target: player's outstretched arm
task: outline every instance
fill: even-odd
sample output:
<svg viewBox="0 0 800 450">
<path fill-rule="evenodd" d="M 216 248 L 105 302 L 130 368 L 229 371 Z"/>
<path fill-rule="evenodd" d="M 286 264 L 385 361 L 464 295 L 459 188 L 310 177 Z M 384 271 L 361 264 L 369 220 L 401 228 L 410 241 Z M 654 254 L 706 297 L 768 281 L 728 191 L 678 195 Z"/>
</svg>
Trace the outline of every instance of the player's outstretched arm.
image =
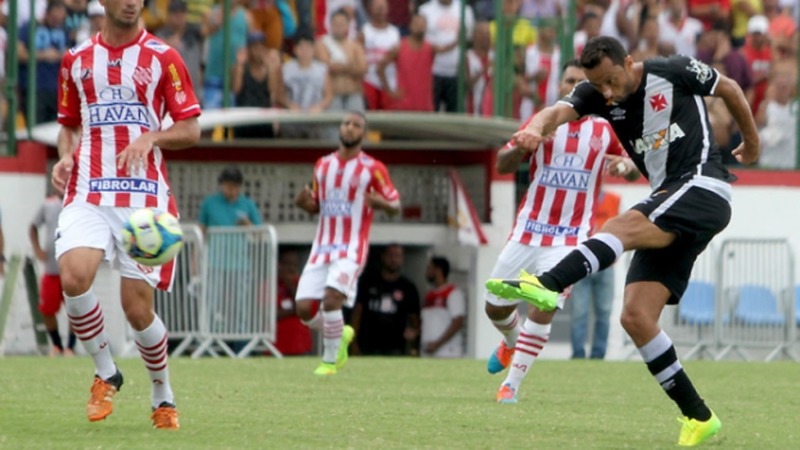
<svg viewBox="0 0 800 450">
<path fill-rule="evenodd" d="M 512 140 L 498 151 L 496 163 L 496 169 L 499 174 L 507 174 L 516 172 L 523 160 L 528 157 L 530 151 L 517 146 L 515 141 Z"/>
<path fill-rule="evenodd" d="M 565 103 L 560 102 L 548 107 L 537 113 L 525 127 L 513 135 L 513 139 L 516 143 L 518 147 L 528 151 L 535 151 L 548 135 L 551 135 L 560 125 L 579 118 L 579 114 L 569 105 Z"/>
<path fill-rule="evenodd" d="M 376 210 L 383 210 L 388 216 L 392 217 L 396 215 L 400 212 L 400 207 L 401 207 L 399 199 L 389 201 L 380 193 L 375 190 L 370 190 L 367 194 L 367 205 Z"/>
<path fill-rule="evenodd" d="M 739 85 L 729 77 L 721 75 L 713 95 L 722 98 L 738 126 L 741 133 L 743 142 L 735 149 L 731 152 L 738 161 L 744 164 L 752 164 L 756 163 L 760 154 L 760 140 L 756 125 L 748 103 L 744 94 Z"/>
</svg>

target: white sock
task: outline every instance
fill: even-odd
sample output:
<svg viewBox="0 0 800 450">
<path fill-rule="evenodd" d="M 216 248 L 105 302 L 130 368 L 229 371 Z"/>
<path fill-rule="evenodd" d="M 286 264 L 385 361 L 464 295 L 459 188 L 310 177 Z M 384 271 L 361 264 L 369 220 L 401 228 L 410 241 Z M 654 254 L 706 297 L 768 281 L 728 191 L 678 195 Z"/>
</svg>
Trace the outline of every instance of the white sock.
<svg viewBox="0 0 800 450">
<path fill-rule="evenodd" d="M 98 376 L 105 380 L 116 374 L 117 370 L 110 350 L 107 336 L 104 330 L 104 320 L 103 311 L 91 289 L 82 294 L 74 297 L 64 294 L 68 320 L 72 329 L 86 350 L 93 358 Z"/>
<path fill-rule="evenodd" d="M 169 380 L 167 361 L 168 357 L 167 349 L 167 331 L 161 319 L 156 315 L 152 323 L 142 331 L 134 331 L 134 338 L 140 354 L 148 371 L 152 386 L 152 405 L 155 409 L 163 402 L 175 403 Z"/>
<path fill-rule="evenodd" d="M 496 320 L 492 320 L 492 323 L 499 332 L 503 335 L 503 339 L 507 347 L 511 348 L 515 347 L 520 332 L 519 321 L 519 314 L 517 310 L 514 310 L 512 314 L 504 319 Z"/>
<path fill-rule="evenodd" d="M 338 351 L 341 344 L 342 333 L 344 325 L 343 314 L 341 309 L 337 310 L 329 311 L 322 311 L 323 323 L 323 344 L 324 348 L 322 361 L 326 363 L 335 363 L 337 358 Z"/>
<path fill-rule="evenodd" d="M 508 375 L 503 384 L 509 384 L 513 389 L 517 390 L 519 386 L 548 340 L 551 328 L 551 324 L 544 325 L 536 323 L 529 319 L 526 319 L 516 344 L 514 356 L 510 366 Z"/>
<path fill-rule="evenodd" d="M 313 318 L 308 321 L 302 320 L 302 323 L 308 327 L 312 330 L 317 331 L 322 331 L 323 327 L 323 319 L 322 310 L 320 309 Z"/>
</svg>

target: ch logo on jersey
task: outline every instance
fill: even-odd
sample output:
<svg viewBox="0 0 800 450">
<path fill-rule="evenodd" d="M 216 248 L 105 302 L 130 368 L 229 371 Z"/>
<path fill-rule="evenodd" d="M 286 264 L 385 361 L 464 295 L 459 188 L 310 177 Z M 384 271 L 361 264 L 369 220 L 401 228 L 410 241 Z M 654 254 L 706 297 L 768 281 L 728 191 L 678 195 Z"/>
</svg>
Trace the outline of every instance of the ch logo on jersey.
<svg viewBox="0 0 800 450">
<path fill-rule="evenodd" d="M 132 76 L 133 80 L 139 85 L 147 85 L 152 83 L 152 72 L 150 68 L 146 67 L 136 67 Z"/>
<path fill-rule="evenodd" d="M 649 102 L 650 106 L 655 112 L 659 112 L 667 108 L 668 103 L 665 97 L 662 93 L 658 93 L 650 97 Z"/>
<path fill-rule="evenodd" d="M 146 107 L 139 101 L 135 91 L 133 89 L 120 85 L 111 85 L 101 90 L 98 94 L 98 99 L 97 103 L 88 105 L 89 113 L 89 127 L 101 126 L 132 125 L 150 128 L 150 117 Z"/>
<path fill-rule="evenodd" d="M 640 138 L 635 141 L 633 146 L 636 153 L 639 154 L 649 151 L 653 151 L 668 148 L 668 145 L 685 136 L 685 133 L 677 123 L 672 123 L 669 127 L 647 135 Z"/>
</svg>

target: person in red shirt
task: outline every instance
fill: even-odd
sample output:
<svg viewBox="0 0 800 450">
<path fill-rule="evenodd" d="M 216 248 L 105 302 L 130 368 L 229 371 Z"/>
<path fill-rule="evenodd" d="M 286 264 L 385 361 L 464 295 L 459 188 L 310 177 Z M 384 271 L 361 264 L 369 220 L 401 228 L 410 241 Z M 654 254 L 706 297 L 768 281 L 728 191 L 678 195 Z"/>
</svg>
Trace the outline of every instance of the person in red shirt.
<svg viewBox="0 0 800 450">
<path fill-rule="evenodd" d="M 752 72 L 753 84 L 754 86 L 750 100 L 751 110 L 754 115 L 758 112 L 759 106 L 765 98 L 772 59 L 772 54 L 769 37 L 768 38 L 769 20 L 764 16 L 758 15 L 750 18 L 748 22 L 748 33 L 746 41 L 742 51 Z"/>
<path fill-rule="evenodd" d="M 277 307 L 277 330 L 275 346 L 284 355 L 306 355 L 312 350 L 312 338 L 310 329 L 303 324 L 300 318 L 296 313 L 295 302 L 295 297 L 299 276 L 299 259 L 296 251 L 290 250 L 285 250 L 280 253 L 278 262 Z"/>
<path fill-rule="evenodd" d="M 433 78 L 432 69 L 434 57 L 436 53 L 449 51 L 456 46 L 458 42 L 442 47 L 435 46 L 425 41 L 427 22 L 425 16 L 417 14 L 412 17 L 409 36 L 402 39 L 398 47 L 393 48 L 387 53 L 379 64 L 377 70 L 384 91 L 388 92 L 393 101 L 389 109 L 405 111 L 433 111 Z M 397 89 L 392 91 L 386 75 L 386 67 L 393 62 L 396 66 L 397 78 Z"/>
<path fill-rule="evenodd" d="M 689 16 L 693 17 L 701 21 L 706 31 L 710 30 L 715 22 L 720 21 L 726 21 L 730 20 L 731 8 L 730 0 L 688 0 L 687 3 L 689 12 Z"/>
</svg>

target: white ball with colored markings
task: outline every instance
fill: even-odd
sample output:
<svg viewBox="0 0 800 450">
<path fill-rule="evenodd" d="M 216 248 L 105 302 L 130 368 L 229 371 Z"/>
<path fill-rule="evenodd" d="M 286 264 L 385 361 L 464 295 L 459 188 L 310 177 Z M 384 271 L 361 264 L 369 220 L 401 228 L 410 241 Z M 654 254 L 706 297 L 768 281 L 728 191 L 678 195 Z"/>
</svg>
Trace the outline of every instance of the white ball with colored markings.
<svg viewBox="0 0 800 450">
<path fill-rule="evenodd" d="M 178 254 L 182 247 L 182 230 L 176 217 L 169 213 L 152 208 L 142 208 L 132 213 L 121 230 L 123 246 L 127 254 L 138 263 L 147 266 L 158 266 L 169 262 Z"/>
</svg>

